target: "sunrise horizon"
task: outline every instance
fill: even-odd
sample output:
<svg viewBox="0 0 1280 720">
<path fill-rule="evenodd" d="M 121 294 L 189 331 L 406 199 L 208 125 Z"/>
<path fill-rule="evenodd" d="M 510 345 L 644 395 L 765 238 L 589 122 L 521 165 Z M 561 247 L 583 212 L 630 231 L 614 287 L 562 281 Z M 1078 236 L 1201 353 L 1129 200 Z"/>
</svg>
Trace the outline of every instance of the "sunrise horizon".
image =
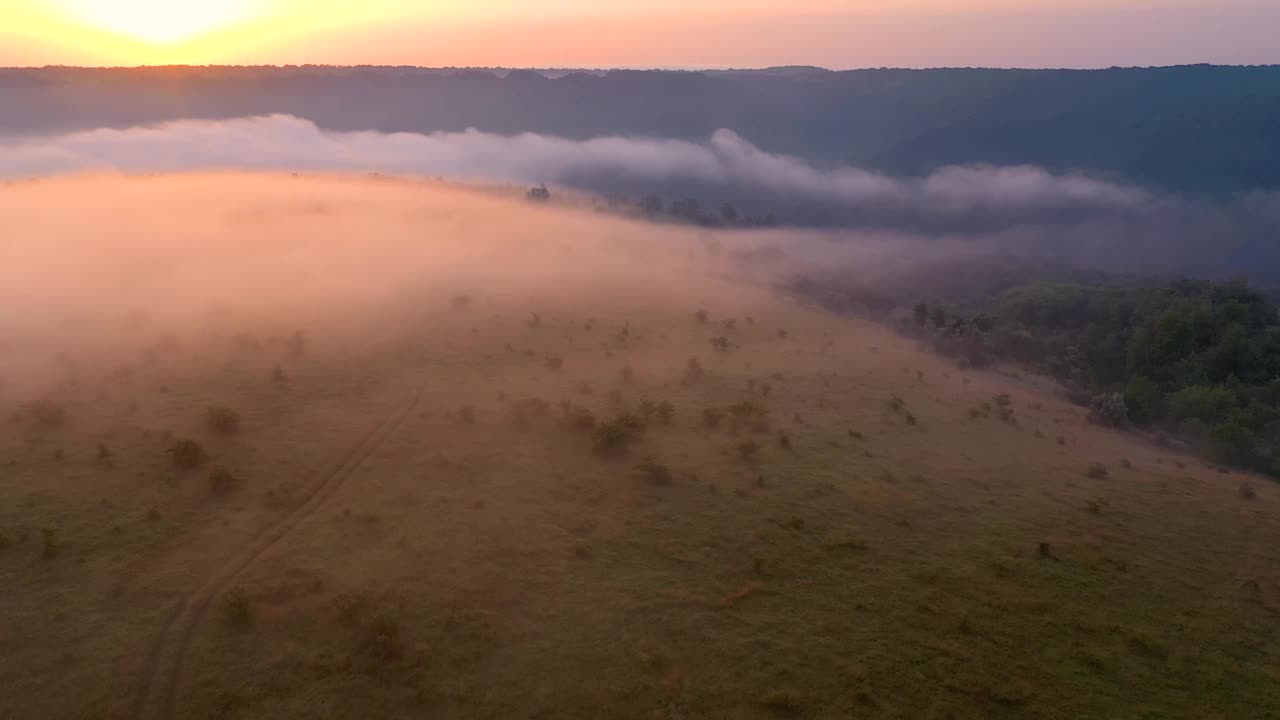
<svg viewBox="0 0 1280 720">
<path fill-rule="evenodd" d="M 0 10 L 0 67 L 288 66 L 293 65 L 456 67 L 723 69 L 812 66 L 836 70 L 883 68 L 933 68 L 1088 69 L 1206 64 L 1242 66 L 1280 64 L 1280 52 L 1267 29 L 1280 25 L 1280 8 L 1251 0 L 1225 0 L 1207 12 L 1194 0 L 1151 0 L 1107 4 L 1098 0 L 1050 0 L 1030 9 L 1010 0 L 867 0 L 863 2 L 801 0 L 784 10 L 761 0 L 639 3 L 631 0 L 585 11 L 568 0 L 553 0 L 534 9 L 508 0 L 484 0 L 464 5 L 442 1 L 371 0 L 356 7 L 330 0 L 231 0 L 216 4 L 137 0 L 14 0 Z"/>
</svg>

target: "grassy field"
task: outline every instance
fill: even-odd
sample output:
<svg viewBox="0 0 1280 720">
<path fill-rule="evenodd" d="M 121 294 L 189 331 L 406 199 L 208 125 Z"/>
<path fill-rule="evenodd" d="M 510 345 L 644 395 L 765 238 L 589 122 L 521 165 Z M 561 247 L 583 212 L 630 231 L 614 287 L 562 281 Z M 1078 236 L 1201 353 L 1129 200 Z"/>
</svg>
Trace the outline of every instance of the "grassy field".
<svg viewBox="0 0 1280 720">
<path fill-rule="evenodd" d="M 289 244 L 236 262 L 192 260 L 210 273 L 133 289 L 113 306 L 113 270 L 90 273 L 105 290 L 76 300 L 108 305 L 112 319 L 140 304 L 208 293 L 114 343 L 63 350 L 28 328 L 6 346 L 0 467 L 0 718 L 1133 718 L 1280 718 L 1280 493 L 1268 480 L 1228 472 L 1095 425 L 1038 379 L 962 370 L 876 325 L 800 304 L 769 291 L 745 250 L 777 236 L 711 237 L 389 181 L 255 177 L 229 184 L 220 178 L 77 180 L 5 191 L 0 209 L 26 208 L 94 181 L 130 185 L 108 201 L 83 200 L 84 223 L 43 231 L 79 237 L 95 217 L 151 205 L 162 181 L 179 212 L 116 231 L 158 237 L 196 226 L 201 250 L 250 215 L 257 239 L 292 236 L 320 243 L 314 257 Z M 243 284 L 246 300 L 213 322 L 192 325 L 191 314 Z M 108 244 L 102 258 L 156 258 L 151 244 Z M 183 469 L 171 450 L 179 440 L 194 439 L 206 457 Z M 70 272 L 65 254 L 43 260 L 34 244 L 24 256 L 53 275 Z M 52 281 L 24 296 L 49 301 L 68 292 Z M 54 335 L 85 327 L 63 318 Z M 417 242 L 445 248 L 421 257 Z"/>
</svg>

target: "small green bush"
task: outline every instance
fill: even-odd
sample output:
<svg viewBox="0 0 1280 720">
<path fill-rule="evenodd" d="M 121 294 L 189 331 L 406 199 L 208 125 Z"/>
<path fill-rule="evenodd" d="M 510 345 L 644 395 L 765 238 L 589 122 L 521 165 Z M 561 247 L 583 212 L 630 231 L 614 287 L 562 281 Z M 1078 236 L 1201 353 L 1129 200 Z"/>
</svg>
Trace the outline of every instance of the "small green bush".
<svg viewBox="0 0 1280 720">
<path fill-rule="evenodd" d="M 596 426 L 594 433 L 594 449 L 601 454 L 618 454 L 624 452 L 643 432 L 645 428 L 644 422 L 638 417 L 629 413 L 624 413 Z"/>
<path fill-rule="evenodd" d="M 598 423 L 596 415 L 589 409 L 575 406 L 568 415 L 568 423 L 572 429 L 585 431 L 595 429 Z"/>
<path fill-rule="evenodd" d="M 656 414 L 659 421 L 662 425 L 667 426 L 671 425 L 673 421 L 675 410 L 674 405 L 668 401 L 661 401 L 656 408 Z"/>
<path fill-rule="evenodd" d="M 239 484 L 239 480 L 224 467 L 218 466 L 213 469 L 209 476 L 210 491 L 215 496 L 226 496 L 233 492 Z"/>
<path fill-rule="evenodd" d="M 224 406 L 213 406 L 206 409 L 205 420 L 206 427 L 212 432 L 221 435 L 232 435 L 239 431 L 241 423 L 239 414 L 231 408 Z"/>
<path fill-rule="evenodd" d="M 657 403 L 647 398 L 641 400 L 639 407 L 639 411 L 644 420 L 647 421 L 651 420 L 657 412 Z"/>
<path fill-rule="evenodd" d="M 660 462 L 652 456 L 648 456 L 641 464 L 638 468 L 647 483 L 654 485 L 665 486 L 673 484 L 674 480 L 674 475 L 668 466 Z"/>
<path fill-rule="evenodd" d="M 700 379 L 705 375 L 705 371 L 700 361 L 696 357 L 692 357 L 687 360 L 684 376 L 687 381 L 695 381 Z"/>
<path fill-rule="evenodd" d="M 46 527 L 41 529 L 41 537 L 42 541 L 41 554 L 42 559 L 46 561 L 51 561 L 57 558 L 61 551 L 61 546 L 55 529 Z"/>
<path fill-rule="evenodd" d="M 180 469 L 187 470 L 195 469 L 204 463 L 208 457 L 206 452 L 198 442 L 190 439 L 180 439 L 173 442 L 168 450 L 174 465 Z"/>
<path fill-rule="evenodd" d="M 22 412 L 33 424 L 45 428 L 50 428 L 63 425 L 67 418 L 67 411 L 65 405 L 48 400 L 31 402 L 23 406 Z"/>
<path fill-rule="evenodd" d="M 387 612 L 380 612 L 362 627 L 359 649 L 361 655 L 379 664 L 389 664 L 400 660 L 406 651 L 399 622 L 396 617 Z"/>
<path fill-rule="evenodd" d="M 764 709 L 775 715 L 782 717 L 798 717 L 805 713 L 805 704 L 802 697 L 792 691 L 776 690 L 767 693 L 761 697 L 760 704 Z"/>
<path fill-rule="evenodd" d="M 763 406 L 750 400 L 746 400 L 731 405 L 728 409 L 731 415 L 740 419 L 747 419 L 765 416 L 768 412 Z"/>
</svg>

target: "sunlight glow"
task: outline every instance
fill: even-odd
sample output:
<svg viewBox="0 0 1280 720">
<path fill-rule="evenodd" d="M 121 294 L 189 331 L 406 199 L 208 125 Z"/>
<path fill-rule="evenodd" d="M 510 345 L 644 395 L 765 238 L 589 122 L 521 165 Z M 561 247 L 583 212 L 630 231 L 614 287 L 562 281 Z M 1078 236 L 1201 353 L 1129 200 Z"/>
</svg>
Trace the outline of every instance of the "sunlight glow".
<svg viewBox="0 0 1280 720">
<path fill-rule="evenodd" d="M 55 0 L 56 5 L 67 20 L 78 24 L 156 44 L 175 43 L 225 28 L 231 25 L 250 19 L 256 5 L 262 4 L 253 0 Z"/>
</svg>

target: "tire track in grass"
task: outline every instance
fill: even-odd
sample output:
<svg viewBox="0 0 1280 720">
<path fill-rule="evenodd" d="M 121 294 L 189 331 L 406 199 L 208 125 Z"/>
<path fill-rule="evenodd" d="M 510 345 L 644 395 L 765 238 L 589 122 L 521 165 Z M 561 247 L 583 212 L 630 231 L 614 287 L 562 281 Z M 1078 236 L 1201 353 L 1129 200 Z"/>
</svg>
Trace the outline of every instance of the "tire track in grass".
<svg viewBox="0 0 1280 720">
<path fill-rule="evenodd" d="M 248 547 L 196 591 L 177 604 L 166 620 L 148 655 L 130 716 L 134 720 L 146 720 L 149 710 L 158 703 L 159 707 L 152 715 L 166 720 L 173 719 L 187 650 L 196 631 L 212 603 L 250 566 L 320 508 L 394 431 L 399 428 L 420 402 L 424 392 L 419 388 L 404 405 L 386 416 L 320 477 L 304 498 L 300 506 L 276 524 L 260 532 Z M 172 656 L 172 661 L 164 673 L 166 656 Z M 171 639 L 176 633 L 176 645 L 170 651 Z"/>
</svg>

